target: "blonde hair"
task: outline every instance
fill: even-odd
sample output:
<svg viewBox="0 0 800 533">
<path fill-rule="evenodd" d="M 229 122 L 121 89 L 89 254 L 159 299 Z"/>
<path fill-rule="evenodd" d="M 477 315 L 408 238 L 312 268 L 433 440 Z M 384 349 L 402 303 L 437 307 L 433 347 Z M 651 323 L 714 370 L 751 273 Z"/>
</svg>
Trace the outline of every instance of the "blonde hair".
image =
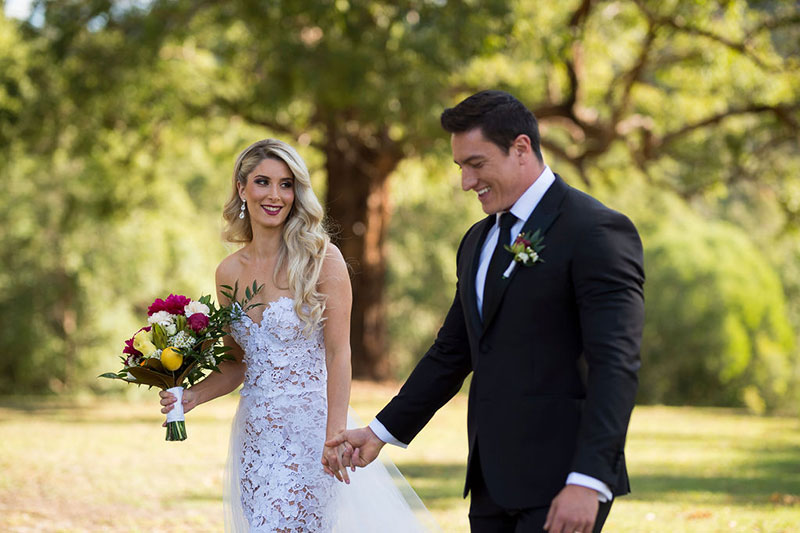
<svg viewBox="0 0 800 533">
<path fill-rule="evenodd" d="M 278 286 L 277 275 L 285 264 L 287 268 L 289 287 L 294 299 L 295 312 L 305 324 L 303 333 L 309 335 L 321 325 L 325 308 L 325 297 L 316 290 L 330 237 L 323 225 L 324 211 L 312 189 L 308 170 L 304 161 L 290 145 L 276 139 L 266 139 L 254 143 L 240 153 L 234 166 L 231 195 L 224 207 L 223 218 L 227 222 L 222 237 L 230 243 L 248 243 L 252 241 L 253 235 L 249 213 L 246 209 L 244 218 L 239 218 L 242 201 L 236 183 L 246 185 L 248 175 L 265 159 L 275 159 L 284 162 L 289 168 L 294 178 L 294 203 L 283 227 L 282 239 L 272 280 Z"/>
</svg>

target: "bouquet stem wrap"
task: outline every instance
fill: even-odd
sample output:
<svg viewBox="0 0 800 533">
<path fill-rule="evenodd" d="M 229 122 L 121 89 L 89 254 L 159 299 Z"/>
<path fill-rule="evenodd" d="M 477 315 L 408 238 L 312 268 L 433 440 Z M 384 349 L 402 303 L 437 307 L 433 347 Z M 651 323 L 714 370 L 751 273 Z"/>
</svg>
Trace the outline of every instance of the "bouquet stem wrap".
<svg viewBox="0 0 800 533">
<path fill-rule="evenodd" d="M 166 390 L 175 395 L 177 400 L 173 405 L 173 409 L 167 413 L 166 441 L 181 441 L 186 440 L 187 436 L 185 425 L 185 419 L 182 401 L 184 387 L 177 386 Z"/>
</svg>

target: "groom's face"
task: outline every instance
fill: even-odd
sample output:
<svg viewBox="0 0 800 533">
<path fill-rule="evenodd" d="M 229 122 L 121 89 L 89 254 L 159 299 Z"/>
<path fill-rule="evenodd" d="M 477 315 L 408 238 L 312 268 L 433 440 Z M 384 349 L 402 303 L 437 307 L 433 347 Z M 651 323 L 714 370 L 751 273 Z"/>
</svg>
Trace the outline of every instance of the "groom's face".
<svg viewBox="0 0 800 533">
<path fill-rule="evenodd" d="M 463 191 L 475 191 L 485 213 L 490 214 L 508 210 L 531 184 L 524 179 L 524 165 L 516 141 L 507 153 L 497 145 L 485 138 L 480 127 L 464 132 L 452 134 L 451 143 L 454 161 L 461 169 Z"/>
</svg>

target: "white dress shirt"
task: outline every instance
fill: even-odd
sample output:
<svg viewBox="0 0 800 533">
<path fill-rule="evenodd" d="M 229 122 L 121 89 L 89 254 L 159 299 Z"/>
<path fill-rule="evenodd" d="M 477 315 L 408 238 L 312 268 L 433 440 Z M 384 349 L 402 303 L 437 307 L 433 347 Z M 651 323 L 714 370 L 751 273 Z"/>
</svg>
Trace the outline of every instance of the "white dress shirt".
<svg viewBox="0 0 800 533">
<path fill-rule="evenodd" d="M 511 207 L 510 211 L 517 219 L 511 229 L 511 244 L 544 195 L 555 180 L 555 176 L 549 167 L 545 166 L 544 170 L 538 177 Z M 499 232 L 499 219 L 502 213 L 497 213 L 494 225 L 489 231 L 481 249 L 478 269 L 476 275 L 475 284 L 478 312 L 482 314 L 483 296 L 486 277 L 490 261 L 497 243 Z M 571 472 L 565 483 L 587 487 L 597 491 L 599 500 L 603 502 L 612 500 L 613 496 L 607 484 L 595 478 L 576 472 Z M 369 426 L 379 439 L 386 443 L 406 448 L 407 444 L 403 443 L 394 437 L 376 417 Z"/>
<path fill-rule="evenodd" d="M 549 167 L 547 165 L 540 175 L 529 187 L 512 206 L 509 210 L 517 219 L 511 228 L 511 241 L 505 244 L 512 244 L 521 230 L 525 222 L 530 216 L 541 199 L 555 180 L 555 176 Z M 485 281 L 490 262 L 496 246 L 500 231 L 499 222 L 502 212 L 495 214 L 495 223 L 488 233 L 482 247 L 475 282 L 478 310 L 482 317 L 483 298 L 485 285 Z"/>
</svg>

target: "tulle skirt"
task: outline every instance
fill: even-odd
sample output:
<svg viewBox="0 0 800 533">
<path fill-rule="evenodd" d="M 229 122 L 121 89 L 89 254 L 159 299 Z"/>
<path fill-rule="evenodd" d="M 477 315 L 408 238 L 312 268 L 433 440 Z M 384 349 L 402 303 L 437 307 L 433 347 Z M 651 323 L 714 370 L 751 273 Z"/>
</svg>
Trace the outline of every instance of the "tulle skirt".
<svg viewBox="0 0 800 533">
<path fill-rule="evenodd" d="M 350 473 L 351 483 L 347 485 L 337 482 L 332 504 L 329 508 L 333 514 L 333 530 L 319 533 L 440 533 L 440 529 L 419 498 L 393 463 L 387 458 L 380 458 L 364 468 Z M 244 533 L 250 530 L 242 506 L 239 466 L 240 462 L 241 438 L 245 416 L 240 403 L 233 421 L 227 462 L 224 479 L 225 532 Z M 362 425 L 351 412 L 348 417 L 348 428 L 354 428 Z"/>
</svg>

